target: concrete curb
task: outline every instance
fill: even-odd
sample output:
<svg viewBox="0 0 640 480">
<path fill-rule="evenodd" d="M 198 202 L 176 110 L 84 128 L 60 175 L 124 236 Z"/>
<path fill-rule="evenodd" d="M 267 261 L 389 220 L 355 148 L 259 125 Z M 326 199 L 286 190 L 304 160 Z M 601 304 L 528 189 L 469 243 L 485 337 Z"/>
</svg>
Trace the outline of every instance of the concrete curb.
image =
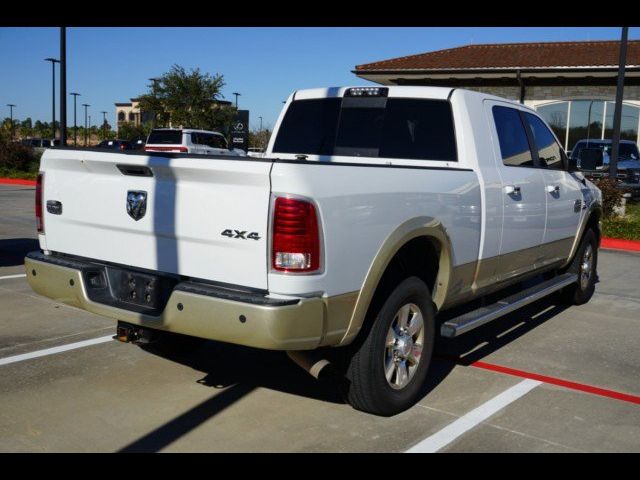
<svg viewBox="0 0 640 480">
<path fill-rule="evenodd" d="M 19 185 L 36 186 L 36 181 L 34 180 L 21 179 L 5 178 L 0 178 L 0 184 L 15 185 Z"/>
<path fill-rule="evenodd" d="M 606 249 L 618 250 L 636 252 L 640 252 L 640 241 L 634 240 L 629 240 L 603 237 L 601 240 L 601 248 Z"/>
</svg>

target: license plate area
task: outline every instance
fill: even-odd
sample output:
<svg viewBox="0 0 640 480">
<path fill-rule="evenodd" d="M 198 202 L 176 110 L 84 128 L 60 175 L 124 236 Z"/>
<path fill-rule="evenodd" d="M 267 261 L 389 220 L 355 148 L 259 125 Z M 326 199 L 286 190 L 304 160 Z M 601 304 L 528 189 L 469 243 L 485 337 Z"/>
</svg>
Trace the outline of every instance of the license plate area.
<svg viewBox="0 0 640 480">
<path fill-rule="evenodd" d="M 175 286 L 179 281 L 177 277 L 153 274 L 111 266 L 100 266 L 94 269 L 88 269 L 83 272 L 87 293 L 90 299 L 97 302 L 110 305 L 128 310 L 151 315 L 158 315 L 163 311 Z"/>
</svg>

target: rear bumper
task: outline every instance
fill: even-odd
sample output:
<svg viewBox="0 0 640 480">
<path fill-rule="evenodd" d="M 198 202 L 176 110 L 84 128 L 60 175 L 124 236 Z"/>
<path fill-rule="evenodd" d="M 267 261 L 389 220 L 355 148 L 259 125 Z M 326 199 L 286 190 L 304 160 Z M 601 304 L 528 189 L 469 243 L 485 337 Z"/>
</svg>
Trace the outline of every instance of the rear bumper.
<svg viewBox="0 0 640 480">
<path fill-rule="evenodd" d="M 89 298 L 84 270 L 96 266 L 92 262 L 43 255 L 39 252 L 31 252 L 25 259 L 25 267 L 28 281 L 34 292 L 61 302 L 98 314 L 144 327 L 259 348 L 274 350 L 305 350 L 317 348 L 322 340 L 327 308 L 322 298 L 299 298 L 282 301 L 276 300 L 272 301 L 262 295 L 231 291 L 189 282 L 179 282 L 171 292 L 164 308 L 158 315 L 151 315 L 94 301 Z"/>
</svg>

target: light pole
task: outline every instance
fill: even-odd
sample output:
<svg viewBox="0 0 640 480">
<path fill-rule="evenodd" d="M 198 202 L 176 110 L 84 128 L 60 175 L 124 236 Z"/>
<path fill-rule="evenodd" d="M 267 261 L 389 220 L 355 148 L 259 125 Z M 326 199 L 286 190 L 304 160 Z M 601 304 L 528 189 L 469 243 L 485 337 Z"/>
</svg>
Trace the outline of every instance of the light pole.
<svg viewBox="0 0 640 480">
<path fill-rule="evenodd" d="M 628 31 L 628 27 L 623 27 L 621 37 L 619 57 L 619 65 L 616 91 L 615 106 L 613 124 L 612 147 L 610 160 L 609 173 L 610 178 L 617 179 L 617 169 L 619 150 L 621 124 L 622 106 L 624 84 Z"/>
<path fill-rule="evenodd" d="M 105 111 L 101 111 L 101 112 L 103 115 L 103 140 L 107 139 L 106 138 L 106 116 L 107 112 Z"/>
<path fill-rule="evenodd" d="M 67 125 L 66 94 L 66 27 L 60 27 L 60 145 L 63 147 L 67 146 L 67 130 L 66 132 Z"/>
<path fill-rule="evenodd" d="M 84 145 L 86 148 L 87 144 L 87 138 L 88 140 L 87 131 L 88 126 L 87 121 L 87 116 L 88 110 L 87 110 L 90 105 L 88 104 L 83 104 L 81 105 L 85 108 L 85 112 L 84 132 Z"/>
<path fill-rule="evenodd" d="M 11 134 L 11 138 L 12 142 L 14 138 L 14 133 L 13 114 L 13 108 L 17 106 L 14 104 L 8 104 L 6 105 L 10 107 L 10 116 Z"/>
<path fill-rule="evenodd" d="M 80 96 L 81 94 L 75 92 L 71 92 L 70 95 L 74 96 L 74 147 L 77 146 L 77 118 L 76 112 L 77 114 L 76 107 L 76 102 L 77 96 Z"/>
<path fill-rule="evenodd" d="M 231 93 L 235 96 L 235 108 L 238 109 L 238 97 L 241 96 L 241 93 L 233 92 L 235 93 Z"/>
<path fill-rule="evenodd" d="M 152 82 L 152 95 L 154 99 L 154 101 L 156 100 L 157 82 L 161 79 L 157 78 L 152 78 L 154 77 L 148 79 Z M 157 123 L 157 112 L 153 111 L 153 121 L 152 128 L 155 128 Z M 141 114 L 142 116 L 142 111 Z"/>
<path fill-rule="evenodd" d="M 55 64 L 60 62 L 59 60 L 51 57 L 45 59 L 45 61 L 51 62 L 52 68 L 52 121 L 53 141 L 56 137 L 55 118 Z"/>
</svg>

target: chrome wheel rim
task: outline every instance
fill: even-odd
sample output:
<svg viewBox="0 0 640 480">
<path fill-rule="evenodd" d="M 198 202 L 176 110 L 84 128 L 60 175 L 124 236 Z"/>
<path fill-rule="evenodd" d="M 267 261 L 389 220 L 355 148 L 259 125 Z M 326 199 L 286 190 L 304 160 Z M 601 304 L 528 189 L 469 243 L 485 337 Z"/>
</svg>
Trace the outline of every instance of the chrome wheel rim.
<svg viewBox="0 0 640 480">
<path fill-rule="evenodd" d="M 582 259 L 580 266 L 580 285 L 582 290 L 586 290 L 588 288 L 592 273 L 593 263 L 593 248 L 591 244 L 587 244 L 583 254 Z"/>
<path fill-rule="evenodd" d="M 411 302 L 401 307 L 395 315 L 387 334 L 384 358 L 384 369 L 387 382 L 393 389 L 398 390 L 405 388 L 411 381 L 415 374 L 420 363 L 424 341 L 424 320 L 420 308 Z"/>
</svg>

